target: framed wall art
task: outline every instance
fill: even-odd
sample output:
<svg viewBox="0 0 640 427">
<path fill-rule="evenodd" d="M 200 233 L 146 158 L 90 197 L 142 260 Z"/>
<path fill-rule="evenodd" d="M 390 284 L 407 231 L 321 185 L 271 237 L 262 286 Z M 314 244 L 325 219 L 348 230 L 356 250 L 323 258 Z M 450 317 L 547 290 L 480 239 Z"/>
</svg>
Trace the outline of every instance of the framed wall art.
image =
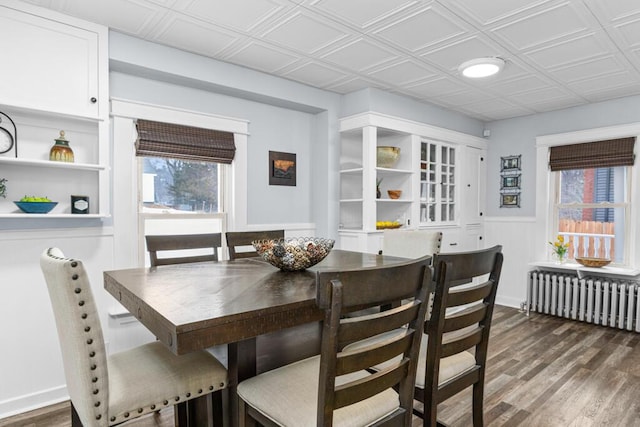
<svg viewBox="0 0 640 427">
<path fill-rule="evenodd" d="M 506 189 L 511 188 L 516 189 L 520 189 L 520 179 L 521 175 L 519 174 L 515 174 L 517 175 L 502 175 L 501 178 L 501 189 Z"/>
<path fill-rule="evenodd" d="M 296 153 L 289 153 L 269 151 L 269 185 L 273 185 L 296 186 Z"/>
<path fill-rule="evenodd" d="M 500 166 L 500 208 L 520 208 L 521 188 L 522 183 L 521 179 L 522 175 L 521 155 L 511 155 L 509 156 L 501 157 Z"/>
<path fill-rule="evenodd" d="M 501 194 L 501 202 L 500 207 L 520 207 L 520 195 L 519 193 L 515 193 L 513 194 Z"/>
<path fill-rule="evenodd" d="M 501 172 L 516 172 L 521 170 L 521 155 L 515 155 L 513 156 L 509 156 L 501 157 Z"/>
</svg>

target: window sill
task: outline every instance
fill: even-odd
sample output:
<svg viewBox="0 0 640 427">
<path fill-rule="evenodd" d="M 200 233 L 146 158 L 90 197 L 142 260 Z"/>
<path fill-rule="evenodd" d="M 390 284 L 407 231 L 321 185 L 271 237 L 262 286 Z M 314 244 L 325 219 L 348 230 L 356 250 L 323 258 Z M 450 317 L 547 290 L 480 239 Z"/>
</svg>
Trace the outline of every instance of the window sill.
<svg viewBox="0 0 640 427">
<path fill-rule="evenodd" d="M 597 268 L 589 267 L 585 267 L 580 264 L 569 262 L 561 264 L 550 261 L 537 261 L 528 264 L 531 266 L 557 271 L 575 272 L 579 278 L 589 275 L 597 276 L 616 277 L 631 279 L 640 277 L 640 269 L 625 267 L 606 266 Z"/>
</svg>

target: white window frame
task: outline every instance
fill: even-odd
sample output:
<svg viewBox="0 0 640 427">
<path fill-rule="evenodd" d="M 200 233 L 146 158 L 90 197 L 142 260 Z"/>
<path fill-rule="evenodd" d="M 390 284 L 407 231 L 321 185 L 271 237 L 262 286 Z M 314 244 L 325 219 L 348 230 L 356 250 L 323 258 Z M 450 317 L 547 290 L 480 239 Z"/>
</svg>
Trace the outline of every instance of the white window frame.
<svg viewBox="0 0 640 427">
<path fill-rule="evenodd" d="M 124 248 L 131 245 L 131 234 L 139 237 L 135 249 L 121 252 L 123 259 L 136 259 L 138 265 L 144 265 L 145 254 L 144 247 L 144 232 L 141 222 L 138 204 L 140 199 L 139 194 L 141 186 L 139 182 L 140 172 L 139 161 L 136 156 L 133 142 L 136 138 L 135 120 L 143 119 L 218 130 L 234 133 L 236 149 L 234 160 L 230 166 L 225 168 L 220 178 L 223 190 L 223 198 L 218 202 L 225 215 L 225 229 L 245 229 L 247 225 L 247 163 L 248 121 L 239 119 L 121 99 L 111 99 L 111 113 L 114 124 L 113 131 L 114 159 L 130 158 L 131 162 L 128 168 L 114 164 L 114 192 L 118 191 L 118 203 L 113 203 L 114 217 L 120 218 L 118 228 L 123 231 L 116 237 L 115 246 Z M 126 188 L 132 189 L 129 198 L 123 198 L 122 192 Z M 116 264 L 124 267 L 131 263 L 117 259 Z M 208 215 L 215 216 L 219 214 L 199 214 L 199 218 Z M 131 218 L 131 222 L 127 223 L 121 218 Z M 177 218 L 172 214 L 166 214 L 170 218 Z"/>
<path fill-rule="evenodd" d="M 554 240 L 558 228 L 555 196 L 557 183 L 555 173 L 550 171 L 548 165 L 550 147 L 557 146 L 636 136 L 640 138 L 640 123 L 634 123 L 625 125 L 597 128 L 565 133 L 540 136 L 536 138 L 536 236 L 542 236 L 536 243 L 536 260 L 550 260 L 548 242 Z M 640 186 L 638 182 L 640 165 L 635 164 L 627 175 L 627 182 L 629 186 L 629 208 L 625 220 L 625 226 L 629 233 L 625 240 L 625 262 L 621 267 L 635 268 L 640 266 L 640 228 L 637 220 L 640 215 Z M 634 148 L 634 155 L 638 154 L 638 141 Z"/>
</svg>

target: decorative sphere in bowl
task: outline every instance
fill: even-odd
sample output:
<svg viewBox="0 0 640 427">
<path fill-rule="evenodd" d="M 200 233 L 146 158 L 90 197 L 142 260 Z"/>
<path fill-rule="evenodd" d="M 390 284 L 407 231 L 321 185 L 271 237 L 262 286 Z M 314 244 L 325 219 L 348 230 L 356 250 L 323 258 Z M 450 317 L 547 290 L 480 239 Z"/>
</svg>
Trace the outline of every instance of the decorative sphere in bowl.
<svg viewBox="0 0 640 427">
<path fill-rule="evenodd" d="M 23 212 L 33 214 L 42 214 L 50 212 L 59 202 L 37 202 L 17 201 L 13 201 Z"/>
<path fill-rule="evenodd" d="M 394 167 L 399 158 L 400 154 L 400 148 L 391 146 L 377 146 L 377 167 L 388 168 Z"/>
<path fill-rule="evenodd" d="M 299 271 L 304 270 L 316 264 L 326 257 L 333 247 L 335 241 L 331 239 L 308 237 L 295 237 L 297 238 L 274 239 L 258 240 L 251 242 L 258 254 L 265 260 L 274 266 L 284 271 Z"/>
</svg>

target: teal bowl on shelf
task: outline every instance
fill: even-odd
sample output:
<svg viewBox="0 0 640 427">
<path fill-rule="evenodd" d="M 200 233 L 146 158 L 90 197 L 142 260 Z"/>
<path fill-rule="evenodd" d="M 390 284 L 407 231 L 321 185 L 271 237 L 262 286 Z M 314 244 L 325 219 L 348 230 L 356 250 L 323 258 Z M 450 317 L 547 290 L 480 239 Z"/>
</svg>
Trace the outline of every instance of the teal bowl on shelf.
<svg viewBox="0 0 640 427">
<path fill-rule="evenodd" d="M 59 202 L 29 202 L 13 201 L 23 212 L 31 214 L 42 214 L 49 213 Z"/>
</svg>

